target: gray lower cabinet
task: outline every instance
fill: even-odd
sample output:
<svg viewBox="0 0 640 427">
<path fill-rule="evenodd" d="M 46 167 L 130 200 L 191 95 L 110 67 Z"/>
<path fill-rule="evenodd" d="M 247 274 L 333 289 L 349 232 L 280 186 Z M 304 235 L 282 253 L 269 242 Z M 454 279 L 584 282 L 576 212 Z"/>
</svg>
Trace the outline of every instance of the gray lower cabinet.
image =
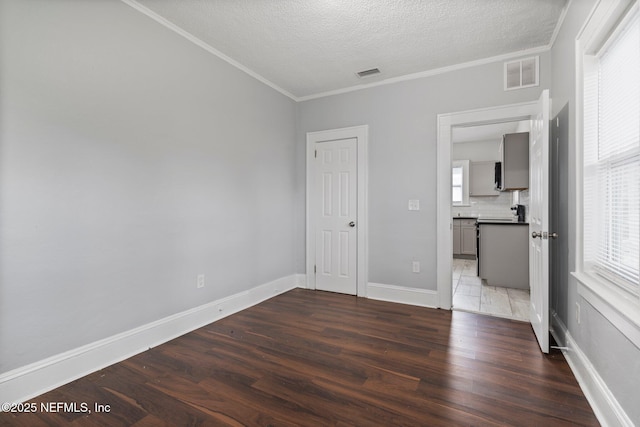
<svg viewBox="0 0 640 427">
<path fill-rule="evenodd" d="M 479 226 L 479 276 L 487 281 L 487 285 L 525 289 L 529 289 L 529 250 L 528 235 L 529 227 L 525 224 L 481 224 Z"/>
<path fill-rule="evenodd" d="M 453 219 L 453 256 L 460 256 L 462 255 L 466 258 L 475 258 L 476 252 L 476 219 Z"/>
<path fill-rule="evenodd" d="M 453 254 L 456 255 L 460 255 L 461 253 L 461 225 L 460 220 L 454 220 L 453 223 Z"/>
<path fill-rule="evenodd" d="M 476 228 L 475 221 L 472 225 L 468 225 L 463 224 L 461 228 L 461 254 L 466 255 L 476 255 L 476 244 L 477 240 L 476 235 Z"/>
</svg>

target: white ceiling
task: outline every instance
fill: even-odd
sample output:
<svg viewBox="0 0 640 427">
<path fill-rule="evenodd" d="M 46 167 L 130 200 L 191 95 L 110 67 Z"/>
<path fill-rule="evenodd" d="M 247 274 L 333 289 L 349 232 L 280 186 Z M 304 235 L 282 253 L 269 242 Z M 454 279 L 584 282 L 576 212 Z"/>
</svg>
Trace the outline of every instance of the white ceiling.
<svg viewBox="0 0 640 427">
<path fill-rule="evenodd" d="M 531 53 L 548 49 L 567 0 L 165 0 L 122 0 L 191 39 L 294 99 L 305 99 L 330 92 L 347 90 L 355 86 L 380 82 L 490 58 Z M 383 72 L 377 76 L 360 79 L 354 73 L 376 67 Z"/>
</svg>

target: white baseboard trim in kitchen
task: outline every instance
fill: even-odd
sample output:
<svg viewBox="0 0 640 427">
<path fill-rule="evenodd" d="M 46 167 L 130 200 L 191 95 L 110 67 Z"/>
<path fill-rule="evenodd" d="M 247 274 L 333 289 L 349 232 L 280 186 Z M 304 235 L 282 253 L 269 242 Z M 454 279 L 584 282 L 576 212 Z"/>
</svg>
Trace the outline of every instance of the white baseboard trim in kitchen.
<svg viewBox="0 0 640 427">
<path fill-rule="evenodd" d="M 634 423 L 628 416 L 590 361 L 573 338 L 560 318 L 553 312 L 551 316 L 551 332 L 560 347 L 566 347 L 562 351 L 585 396 L 589 402 L 596 416 L 603 427 L 612 427 L 616 426 L 629 427 L 634 427 Z"/>
<path fill-rule="evenodd" d="M 392 285 L 369 282 L 367 288 L 367 298 L 391 302 L 434 308 L 438 307 L 438 293 L 434 290 L 429 290 Z"/>
<path fill-rule="evenodd" d="M 300 286 L 305 275 L 294 274 L 203 305 L 147 324 L 133 329 L 16 369 L 0 375 L 0 402 L 16 403 L 25 401 L 96 371 L 128 358 L 213 322 L 262 302 L 270 298 Z"/>
</svg>

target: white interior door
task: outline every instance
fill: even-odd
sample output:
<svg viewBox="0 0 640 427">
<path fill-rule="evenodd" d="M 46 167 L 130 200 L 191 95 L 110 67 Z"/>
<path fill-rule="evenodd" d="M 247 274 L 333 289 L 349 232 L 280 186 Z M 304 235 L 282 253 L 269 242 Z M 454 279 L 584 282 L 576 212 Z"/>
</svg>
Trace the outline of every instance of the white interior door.
<svg viewBox="0 0 640 427">
<path fill-rule="evenodd" d="M 315 170 L 316 200 L 314 204 L 316 223 L 315 236 L 316 248 L 315 273 L 316 289 L 355 295 L 357 294 L 357 187 L 357 138 L 345 139 L 317 142 L 315 152 Z"/>
<path fill-rule="evenodd" d="M 530 141 L 530 202 L 529 223 L 530 239 L 529 260 L 530 282 L 530 321 L 542 351 L 545 353 L 549 353 L 549 217 L 549 90 L 544 90 L 538 101 L 536 116 L 533 117 Z"/>
</svg>

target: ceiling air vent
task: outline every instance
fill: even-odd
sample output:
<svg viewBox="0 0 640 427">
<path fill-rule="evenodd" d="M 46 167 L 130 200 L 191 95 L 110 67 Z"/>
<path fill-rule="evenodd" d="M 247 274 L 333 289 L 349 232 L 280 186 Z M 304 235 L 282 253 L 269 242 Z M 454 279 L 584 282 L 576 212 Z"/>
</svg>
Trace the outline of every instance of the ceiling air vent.
<svg viewBox="0 0 640 427">
<path fill-rule="evenodd" d="M 510 90 L 536 86 L 539 86 L 539 56 L 532 57 L 504 63 L 504 90 Z"/>
<path fill-rule="evenodd" d="M 372 69 L 361 71 L 356 73 L 360 78 L 364 78 L 379 74 L 380 74 L 380 70 L 377 68 L 372 68 Z"/>
</svg>

